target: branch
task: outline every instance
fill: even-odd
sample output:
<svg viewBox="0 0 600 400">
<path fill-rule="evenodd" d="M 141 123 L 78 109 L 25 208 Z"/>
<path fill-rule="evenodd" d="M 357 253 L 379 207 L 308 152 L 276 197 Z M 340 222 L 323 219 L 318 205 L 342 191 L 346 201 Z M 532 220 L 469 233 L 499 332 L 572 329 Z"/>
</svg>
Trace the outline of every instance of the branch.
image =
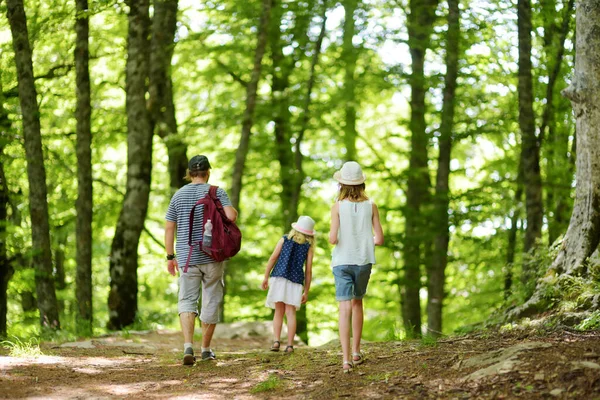
<svg viewBox="0 0 600 400">
<path fill-rule="evenodd" d="M 107 182 L 101 179 L 93 179 L 93 181 L 97 182 L 111 189 L 123 197 L 126 195 L 119 189 L 119 188 L 114 185 Z M 162 248 L 165 249 L 165 245 L 154 236 L 148 229 L 144 223 L 143 230 L 148 236 L 149 236 L 151 240 L 157 244 Z"/>
<path fill-rule="evenodd" d="M 245 88 L 247 88 L 248 84 L 248 82 L 244 81 L 239 75 L 234 72 L 225 64 L 221 61 L 217 59 L 216 61 L 218 65 L 228 73 L 234 80 L 235 81 L 239 83 Z"/>
<path fill-rule="evenodd" d="M 40 75 L 34 77 L 34 80 L 47 79 L 53 79 L 59 77 L 64 77 L 73 69 L 74 65 L 72 64 L 61 64 L 53 67 L 44 74 Z M 4 98 L 11 98 L 18 97 L 18 86 L 14 86 L 3 93 Z M 64 69 L 65 70 L 59 73 L 60 69 Z"/>
</svg>

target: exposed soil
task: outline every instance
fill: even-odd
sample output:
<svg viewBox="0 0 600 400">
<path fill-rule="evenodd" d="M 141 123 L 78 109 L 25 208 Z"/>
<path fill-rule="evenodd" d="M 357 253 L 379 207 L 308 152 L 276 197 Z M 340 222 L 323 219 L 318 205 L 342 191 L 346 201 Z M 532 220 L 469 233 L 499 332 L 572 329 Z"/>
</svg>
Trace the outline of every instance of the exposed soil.
<svg viewBox="0 0 600 400">
<path fill-rule="evenodd" d="M 270 341 L 266 338 L 254 337 L 231 339 L 215 338 L 212 343 L 218 359 L 214 361 L 197 362 L 192 368 L 181 365 L 181 338 L 178 332 L 158 332 L 100 338 L 83 343 L 82 347 L 61 347 L 48 343 L 42 344 L 43 357 L 31 358 L 0 357 L 0 398 L 79 399 L 130 398 L 225 399 L 262 399 L 266 398 L 315 399 L 356 398 L 399 399 L 508 399 L 512 398 L 535 399 L 600 399 L 600 332 L 580 332 L 562 331 L 543 336 L 524 333 L 507 335 L 484 333 L 447 338 L 428 345 L 415 341 L 365 343 L 363 349 L 367 360 L 348 374 L 343 374 L 339 345 L 333 342 L 320 348 L 300 347 L 291 355 L 269 352 Z"/>
</svg>

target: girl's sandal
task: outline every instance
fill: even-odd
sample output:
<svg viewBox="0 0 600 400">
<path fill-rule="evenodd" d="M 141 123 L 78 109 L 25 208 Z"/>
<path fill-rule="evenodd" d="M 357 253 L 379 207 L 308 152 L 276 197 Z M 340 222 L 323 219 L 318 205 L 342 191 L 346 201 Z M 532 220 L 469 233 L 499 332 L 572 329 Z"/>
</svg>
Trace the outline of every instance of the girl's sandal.
<svg viewBox="0 0 600 400">
<path fill-rule="evenodd" d="M 352 363 L 348 361 L 344 361 L 343 364 L 343 373 L 350 373 L 352 371 L 353 365 Z M 346 365 L 348 365 L 348 368 L 346 368 Z"/>
<path fill-rule="evenodd" d="M 270 349 L 270 351 L 277 352 L 280 350 L 280 341 L 274 341 Z"/>
<path fill-rule="evenodd" d="M 285 350 L 285 353 L 289 354 L 294 352 L 294 347 L 290 345 L 288 345 Z"/>
<path fill-rule="evenodd" d="M 357 352 L 352 354 L 353 360 L 353 364 L 356 365 L 362 364 L 364 361 L 364 357 L 362 353 L 361 352 Z"/>
</svg>

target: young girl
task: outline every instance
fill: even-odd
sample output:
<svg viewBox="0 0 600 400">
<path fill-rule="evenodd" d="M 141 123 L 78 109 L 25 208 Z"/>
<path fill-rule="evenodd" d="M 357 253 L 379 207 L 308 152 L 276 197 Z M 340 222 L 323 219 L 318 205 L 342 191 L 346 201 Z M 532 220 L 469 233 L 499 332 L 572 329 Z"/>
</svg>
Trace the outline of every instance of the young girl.
<svg viewBox="0 0 600 400">
<path fill-rule="evenodd" d="M 339 333 L 343 356 L 343 373 L 350 372 L 353 366 L 360 364 L 364 361 L 364 357 L 360 350 L 363 322 L 363 304 L 362 300 L 365 295 L 371 272 L 371 267 L 375 263 L 374 246 L 383 244 L 383 233 L 376 204 L 369 200 L 365 192 L 365 177 L 358 163 L 351 161 L 345 163 L 340 170 L 334 174 L 334 179 L 340 183 L 339 196 L 331 210 L 331 229 L 329 235 L 329 242 L 336 245 L 332 254 L 332 261 L 333 273 L 335 279 L 336 299 L 339 303 Z M 353 331 L 352 354 L 350 352 L 350 327 Z"/>
<path fill-rule="evenodd" d="M 314 220 L 307 216 L 301 216 L 296 223 L 291 224 L 293 229 L 279 240 L 268 262 L 262 284 L 262 290 L 269 289 L 265 306 L 275 309 L 273 323 L 274 341 L 270 351 L 280 351 L 280 339 L 284 314 L 286 315 L 288 335 L 286 353 L 290 353 L 294 350 L 293 346 L 296 329 L 296 310 L 306 303 L 311 282 L 312 274 L 312 262 L 314 249 Z M 306 272 L 303 271 L 303 267 L 306 262 Z M 269 285 L 269 276 L 271 277 Z"/>
</svg>

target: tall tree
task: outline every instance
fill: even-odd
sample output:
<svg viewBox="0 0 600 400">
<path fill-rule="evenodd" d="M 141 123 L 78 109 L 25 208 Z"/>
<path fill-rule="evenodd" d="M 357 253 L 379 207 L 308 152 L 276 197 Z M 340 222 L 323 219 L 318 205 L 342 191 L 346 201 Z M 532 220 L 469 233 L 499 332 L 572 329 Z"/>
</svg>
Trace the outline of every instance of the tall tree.
<svg viewBox="0 0 600 400">
<path fill-rule="evenodd" d="M 429 335 L 438 336 L 442 333 L 442 313 L 444 297 L 445 277 L 445 270 L 448 262 L 449 230 L 449 188 L 450 166 L 452 143 L 452 133 L 454 129 L 454 117 L 456 105 L 455 94 L 457 85 L 460 36 L 460 17 L 459 0 L 448 0 L 448 27 L 446 43 L 446 71 L 440 128 L 438 166 L 435 191 L 433 227 L 435 233 L 433 243 L 434 247 L 428 272 L 428 294 L 427 307 L 428 327 Z"/>
<path fill-rule="evenodd" d="M 150 51 L 149 34 L 150 24 L 148 0 L 129 0 L 128 29 L 128 54 L 126 68 L 126 103 L 128 136 L 127 175 L 126 192 L 112 244 L 110 258 L 110 290 L 108 299 L 109 313 L 108 328 L 113 329 L 120 329 L 134 322 L 137 310 L 138 281 L 137 277 L 138 257 L 138 245 L 147 212 L 151 181 L 152 161 L 152 133 L 150 117 L 146 105 L 146 83 L 149 76 L 149 61 Z"/>
<path fill-rule="evenodd" d="M 284 233 L 290 230 L 290 225 L 298 218 L 298 208 L 300 200 L 302 183 L 304 179 L 303 165 L 303 156 L 301 152 L 301 144 L 308 124 L 312 90 L 314 85 L 316 64 L 317 64 L 325 32 L 326 14 L 327 6 L 326 1 L 322 3 L 321 25 L 320 32 L 315 44 L 308 81 L 306 85 L 307 91 L 303 106 L 299 129 L 294 129 L 292 117 L 290 110 L 290 95 L 292 91 L 290 84 L 292 75 L 302 56 L 308 52 L 308 32 L 314 11 L 312 2 L 308 2 L 305 7 L 297 9 L 294 17 L 294 24 L 290 32 L 282 32 L 280 27 L 288 25 L 283 19 L 284 15 L 283 3 L 279 1 L 274 1 L 269 39 L 271 51 L 272 102 L 276 155 L 280 168 L 282 224 Z M 304 342 L 308 344 L 308 322 L 306 316 L 306 308 L 302 307 L 297 313 L 297 334 Z M 292 43 L 296 43 L 298 48 L 287 57 L 284 55 L 283 49 Z M 289 42 L 284 40 L 285 35 L 292 38 Z"/>
<path fill-rule="evenodd" d="M 168 167 L 171 188 L 174 192 L 186 183 L 184 179 L 187 167 L 187 145 L 178 132 L 173 95 L 173 87 L 171 73 L 171 65 L 175 44 L 175 34 L 177 26 L 177 18 L 178 0 L 154 0 L 154 13 L 152 21 L 152 30 L 150 64 L 149 108 L 152 121 L 155 131 L 165 142 L 168 153 Z"/>
<path fill-rule="evenodd" d="M 410 105 L 411 109 L 410 119 L 411 147 L 409 162 L 407 196 L 407 200 L 405 208 L 405 219 L 406 223 L 404 247 L 404 279 L 401 289 L 402 312 L 405 331 L 408 337 L 417 337 L 421 335 L 421 313 L 419 292 L 421 285 L 421 275 L 422 255 L 429 242 L 429 229 L 426 223 L 427 219 L 423 214 L 423 206 L 430 202 L 430 180 L 428 168 L 428 135 L 426 131 L 426 106 L 425 97 L 428 87 L 424 70 L 426 50 L 430 47 L 430 37 L 432 32 L 438 0 L 410 0 L 410 10 L 407 21 L 408 31 L 408 42 L 411 58 L 411 66 L 412 70 L 409 80 L 411 91 Z"/>
<path fill-rule="evenodd" d="M 2 88 L 2 83 L 0 78 L 0 337 L 6 337 L 7 333 L 7 303 L 8 297 L 7 295 L 8 283 L 11 278 L 13 271 L 7 250 L 6 242 L 7 234 L 8 214 L 9 196 L 8 187 L 4 171 L 4 149 L 10 127 L 10 121 L 7 113 L 4 107 L 4 98 Z"/>
<path fill-rule="evenodd" d="M 600 56 L 600 8 L 597 0 L 580 0 L 577 5 L 576 14 L 576 50 L 577 54 L 573 79 L 570 86 L 561 92 L 571 101 L 576 119 L 577 143 L 576 174 L 576 198 L 568 229 L 566 233 L 561 247 L 550 269 L 561 275 L 589 277 L 590 271 L 587 261 L 598 248 L 600 241 L 600 92 L 600 65 L 597 61 Z M 548 301 L 545 295 L 545 283 L 540 280 L 533 294 L 526 303 L 509 312 L 508 318 L 526 317 L 544 309 Z"/>
<path fill-rule="evenodd" d="M 589 273 L 586 261 L 598 247 L 600 240 L 600 71 L 598 60 L 600 56 L 600 5 L 597 0 L 579 0 L 576 13 L 576 50 L 577 54 L 574 75 L 571 85 L 563 91 L 564 95 L 571 100 L 576 118 L 577 144 L 576 173 L 576 199 L 568 229 L 561 249 L 554 263 L 554 269 L 573 275 L 585 275 Z"/>
<path fill-rule="evenodd" d="M 355 37 L 356 28 L 355 19 L 355 13 L 361 0 L 344 0 L 342 4 L 344 8 L 344 15 L 342 57 L 344 65 L 343 100 L 345 110 L 344 131 L 344 142 L 346 150 L 345 159 L 348 161 L 356 161 L 356 140 L 357 136 L 356 127 L 357 109 L 356 86 L 356 78 L 355 74 L 358 55 L 358 51 L 354 46 L 353 41 Z"/>
<path fill-rule="evenodd" d="M 568 224 L 569 195 L 572 178 L 572 172 L 570 168 L 564 168 L 565 165 L 569 165 L 569 136 L 571 132 L 570 125 L 559 125 L 557 121 L 558 113 L 567 108 L 568 100 L 561 98 L 555 99 L 555 94 L 563 63 L 565 50 L 565 42 L 570 30 L 570 23 L 573 17 L 574 0 L 568 0 L 559 26 L 553 18 L 546 18 L 544 30 L 544 48 L 547 58 L 548 82 L 546 86 L 546 100 L 539 132 L 540 138 L 540 143 L 544 144 L 545 138 L 547 137 L 546 151 L 547 155 L 546 182 L 546 204 L 547 212 L 553 214 L 548 218 L 548 239 L 550 246 L 563 233 Z M 555 1 L 546 1 L 541 3 L 544 15 L 548 16 L 556 13 L 556 6 Z"/>
<path fill-rule="evenodd" d="M 532 45 L 531 32 L 532 34 L 531 0 L 518 0 L 518 45 L 519 51 L 518 74 L 519 122 L 521 133 L 521 160 L 523 167 L 523 178 L 525 195 L 526 215 L 527 220 L 524 243 L 524 251 L 528 252 L 533 249 L 537 240 L 541 237 L 542 222 L 543 218 L 542 185 L 540 169 L 540 144 L 539 139 L 536 135 L 535 118 L 533 107 L 533 87 L 531 53 Z M 531 276 L 533 264 L 525 262 L 523 266 L 522 282 L 527 282 Z"/>
<path fill-rule="evenodd" d="M 29 41 L 26 16 L 22 0 L 7 0 L 7 14 L 11 29 L 17 70 L 19 98 L 21 108 L 29 187 L 29 204 L 32 233 L 32 257 L 35 273 L 37 300 L 41 326 L 53 329 L 60 329 L 59 315 L 54 282 L 52 275 L 53 271 L 48 212 L 46 174 L 42 144 L 41 129 L 37 96 L 34 80 L 32 60 L 32 53 Z"/>
<path fill-rule="evenodd" d="M 254 112 L 256 107 L 258 83 L 260 79 L 261 75 L 263 57 L 267 46 L 272 6 L 274 0 L 263 0 L 262 7 L 257 36 L 257 43 L 254 58 L 254 62 L 250 80 L 246 88 L 246 107 L 243 116 L 240 143 L 236 152 L 234 168 L 232 178 L 231 200 L 233 207 L 239 210 L 240 196 L 243 184 L 242 179 L 249 147 L 251 132 L 254 120 Z"/>
<path fill-rule="evenodd" d="M 89 9 L 87 0 L 76 0 L 76 19 L 75 23 L 76 39 L 74 56 L 76 75 L 76 92 L 77 102 L 76 109 L 77 157 L 78 167 L 77 171 L 78 195 L 76 206 L 77 214 L 76 227 L 77 245 L 76 262 L 77 266 L 76 275 L 76 294 L 78 311 L 76 327 L 79 333 L 86 336 L 91 334 L 93 330 L 92 263 L 92 226 L 93 204 L 92 169 L 91 147 L 92 143 L 91 122 L 91 98 L 89 64 Z"/>
</svg>

